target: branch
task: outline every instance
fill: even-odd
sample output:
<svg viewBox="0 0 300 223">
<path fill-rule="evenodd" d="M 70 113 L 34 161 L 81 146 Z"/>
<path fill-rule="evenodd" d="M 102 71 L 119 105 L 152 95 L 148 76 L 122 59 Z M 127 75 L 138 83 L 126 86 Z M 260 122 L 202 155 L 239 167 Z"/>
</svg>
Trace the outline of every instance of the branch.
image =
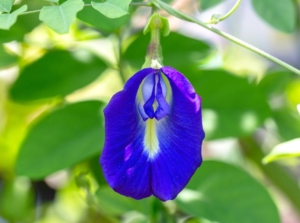
<svg viewBox="0 0 300 223">
<path fill-rule="evenodd" d="M 131 1 L 130 6 L 140 6 L 151 7 L 151 3 L 149 2 L 132 2 Z M 24 12 L 20 14 L 18 15 L 26 15 L 36 13 L 38 13 L 42 10 L 33 10 L 31 11 Z M 89 4 L 85 4 L 84 7 L 90 7 L 93 5 Z"/>
<path fill-rule="evenodd" d="M 172 8 L 172 7 L 165 3 L 159 0 L 152 0 L 153 3 L 156 7 L 161 8 L 168 12 L 170 14 L 174 16 L 183 20 L 198 24 L 199 25 L 235 43 L 257 54 L 262 56 L 287 69 L 299 75 L 300 75 L 300 70 L 269 54 L 245 42 L 231 35 L 219 30 L 212 27 L 199 20 L 180 11 Z"/>
</svg>

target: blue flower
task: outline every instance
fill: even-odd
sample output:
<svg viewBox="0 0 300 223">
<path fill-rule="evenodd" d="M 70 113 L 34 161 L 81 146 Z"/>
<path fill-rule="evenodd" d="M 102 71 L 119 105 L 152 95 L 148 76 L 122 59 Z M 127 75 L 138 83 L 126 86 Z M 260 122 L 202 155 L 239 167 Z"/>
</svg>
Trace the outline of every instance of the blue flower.
<svg viewBox="0 0 300 223">
<path fill-rule="evenodd" d="M 204 136 L 201 113 L 201 98 L 196 94 L 194 89 L 187 79 L 178 71 L 170 67 L 162 67 L 161 69 L 145 68 L 133 75 L 126 83 L 124 89 L 114 95 L 104 110 L 106 135 L 104 147 L 100 161 L 107 182 L 117 193 L 137 199 L 141 199 L 153 195 L 163 201 L 174 199 L 177 195 L 186 185 L 202 161 L 201 146 Z"/>
</svg>

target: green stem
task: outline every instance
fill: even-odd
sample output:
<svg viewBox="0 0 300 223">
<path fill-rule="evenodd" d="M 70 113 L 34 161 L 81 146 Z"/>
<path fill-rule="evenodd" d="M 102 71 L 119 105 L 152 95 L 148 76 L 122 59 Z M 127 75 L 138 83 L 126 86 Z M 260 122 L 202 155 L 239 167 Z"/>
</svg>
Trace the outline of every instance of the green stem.
<svg viewBox="0 0 300 223">
<path fill-rule="evenodd" d="M 28 11 L 18 14 L 21 16 L 22 15 L 26 15 L 31 14 L 38 13 L 42 10 L 34 10 L 32 11 Z"/>
<path fill-rule="evenodd" d="M 259 167 L 259 168 L 266 176 L 290 201 L 299 212 L 300 210 L 300 190 L 297 182 L 292 175 L 282 168 L 281 166 L 274 162 L 266 165 L 262 164 L 262 160 L 265 155 L 262 151 L 260 147 L 257 143 L 253 138 L 249 137 L 250 138 L 244 138 L 239 140 L 241 146 L 246 157 Z"/>
<path fill-rule="evenodd" d="M 162 63 L 163 59 L 162 54 L 162 49 L 160 43 L 160 34 L 162 29 L 166 28 L 166 24 L 168 29 L 169 26 L 167 24 L 163 23 L 164 18 L 163 18 L 158 14 L 157 14 L 153 8 L 152 13 L 152 14 L 149 18 L 147 24 L 145 28 L 144 33 L 146 33 L 150 30 L 151 37 L 150 42 L 148 46 L 144 65 L 143 63 L 143 68 L 147 67 L 151 67 L 155 69 L 158 69 L 162 67 Z"/>
<path fill-rule="evenodd" d="M 226 14 L 227 15 L 222 16 L 218 14 L 213 14 L 210 21 L 208 22 L 205 23 L 207 24 L 216 24 L 226 19 L 227 18 L 232 14 L 233 14 L 236 9 L 237 9 L 240 4 L 242 0 L 238 0 L 231 10 Z"/>
<path fill-rule="evenodd" d="M 238 0 L 231 10 L 225 15 L 219 18 L 219 21 L 222 21 L 229 17 L 229 16 L 235 12 L 235 11 L 239 6 L 242 0 Z"/>
<path fill-rule="evenodd" d="M 151 3 L 149 2 L 132 2 L 131 1 L 130 6 L 140 6 L 151 7 Z M 33 11 L 28 11 L 18 14 L 21 15 L 26 15 L 36 13 L 38 13 L 42 10 L 31 10 Z M 85 4 L 84 7 L 90 7 L 93 5 L 89 4 Z"/>
<path fill-rule="evenodd" d="M 155 67 L 157 66 L 161 66 L 162 64 L 162 51 L 160 43 L 160 29 L 158 28 L 156 28 L 151 30 L 151 37 L 150 42 L 147 49 L 147 52 L 144 65 L 143 64 L 143 68 L 148 67 L 156 68 L 156 69 L 161 67 Z M 155 64 L 152 63 L 154 62 Z"/>
<path fill-rule="evenodd" d="M 118 60 L 119 74 L 121 79 L 124 85 L 126 82 L 126 77 L 123 71 L 123 68 L 122 63 L 123 61 L 122 54 L 123 56 L 121 47 L 122 39 L 121 33 L 119 33 L 118 36 L 118 51 L 117 56 L 116 54 Z"/>
<path fill-rule="evenodd" d="M 231 41 L 261 56 L 266 58 L 283 67 L 299 75 L 300 75 L 300 70 L 299 70 L 294 67 L 275 57 L 251 45 L 231 35 L 214 28 L 197 19 L 171 7 L 167 4 L 159 0 L 152 0 L 153 3 L 156 7 L 161 8 L 168 12 L 170 14 L 176 17 L 190 22 L 195 23 Z"/>
</svg>

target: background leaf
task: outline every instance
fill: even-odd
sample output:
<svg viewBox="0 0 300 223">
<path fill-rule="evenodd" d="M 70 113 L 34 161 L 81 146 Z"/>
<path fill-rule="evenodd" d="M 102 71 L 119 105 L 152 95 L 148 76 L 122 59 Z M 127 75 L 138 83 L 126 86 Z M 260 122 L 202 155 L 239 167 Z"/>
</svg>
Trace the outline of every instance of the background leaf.
<svg viewBox="0 0 300 223">
<path fill-rule="evenodd" d="M 9 13 L 11 10 L 14 0 L 1 0 L 0 3 L 0 12 L 5 12 Z"/>
<path fill-rule="evenodd" d="M 105 16 L 93 8 L 89 7 L 85 7 L 84 9 L 77 14 L 77 18 L 97 28 L 102 31 L 111 32 L 119 28 L 128 22 L 130 17 L 129 15 L 126 15 L 119 18 L 112 19 Z M 88 0 L 84 0 L 85 3 L 88 4 L 91 2 Z M 93 2 L 101 2 L 100 0 L 96 0 Z"/>
<path fill-rule="evenodd" d="M 189 214 L 215 222 L 230 223 L 240 223 L 242 218 L 242 223 L 265 222 L 279 223 L 280 221 L 277 209 L 273 201 L 265 188 L 246 172 L 232 165 L 217 161 L 205 161 L 192 178 L 184 191 L 179 194 L 176 201 L 182 210 Z"/>
<path fill-rule="evenodd" d="M 275 95 L 281 95 L 284 91 L 286 87 L 293 79 L 294 74 L 290 72 L 284 71 L 274 71 L 276 72 L 272 72 L 265 74 L 261 81 L 259 82 L 258 87 L 261 91 L 265 93 L 268 97 L 271 97 Z"/>
<path fill-rule="evenodd" d="M 12 220 L 16 222 L 34 222 L 34 215 L 33 211 L 34 203 L 33 191 L 30 187 L 30 180 L 25 178 L 21 178 L 16 178 L 13 182 L 12 180 L 5 182 L 3 186 L 2 185 L 2 190 L 0 194 L 0 211 L 1 217 L 7 218 Z"/>
<path fill-rule="evenodd" d="M 128 14 L 128 8 L 131 1 L 132 0 L 106 0 L 106 1 L 102 3 L 94 2 L 92 0 L 92 7 L 104 15 L 109 18 L 118 18 Z"/>
<path fill-rule="evenodd" d="M 258 15 L 270 25 L 275 28 L 281 31 L 289 33 L 294 32 L 296 27 L 296 4 L 291 0 L 275 0 L 277 1 L 269 0 L 252 0 L 252 4 L 254 8 Z"/>
<path fill-rule="evenodd" d="M 196 69 L 201 60 L 207 57 L 211 52 L 211 47 L 206 43 L 200 40 L 193 39 L 175 32 L 171 32 L 168 37 L 161 37 L 161 44 L 163 51 L 163 61 L 166 66 L 171 66 L 184 73 L 189 71 L 194 68 Z M 140 69 L 144 62 L 147 49 L 150 39 L 150 35 L 139 35 L 131 44 L 126 50 L 124 54 L 124 58 L 129 64 L 137 69 Z M 177 43 L 185 43 L 183 44 L 176 44 Z M 173 47 L 175 43 L 176 47 Z"/>
<path fill-rule="evenodd" d="M 14 11 L 10 14 L 0 14 L 0 29 L 4 29 L 6 30 L 10 29 L 10 28 L 17 20 L 18 15 L 27 10 L 27 5 L 24 5 L 18 9 Z"/>
<path fill-rule="evenodd" d="M 286 108 L 282 108 L 282 109 L 275 110 L 272 112 L 272 116 L 276 124 L 278 133 L 279 133 L 281 137 L 284 141 L 291 140 L 300 136 L 300 117 L 296 110 L 292 111 L 290 109 Z"/>
<path fill-rule="evenodd" d="M 5 43 L 13 41 L 22 41 L 25 35 L 31 31 L 37 26 L 41 23 L 37 18 L 36 16 L 38 15 L 34 14 L 26 14 L 28 15 L 22 17 L 22 19 L 18 19 L 14 25 L 8 30 L 1 30 L 0 28 L 0 34 L 1 38 L 0 39 L 0 43 Z M 38 8 L 39 6 L 39 4 L 35 4 L 31 7 Z M 35 1 L 34 1 L 34 3 L 40 3 Z"/>
<path fill-rule="evenodd" d="M 84 4 L 82 0 L 68 0 L 61 5 L 59 6 L 44 6 L 41 11 L 40 14 L 39 19 L 44 22 L 45 22 L 48 27 L 61 34 L 68 33 L 69 29 L 69 27 L 74 21 L 76 17 L 77 12 L 81 10 L 83 8 Z"/>
<path fill-rule="evenodd" d="M 214 6 L 224 1 L 225 0 L 199 0 L 200 2 L 200 8 L 203 10 L 205 10 Z"/>
<path fill-rule="evenodd" d="M 10 65 L 17 62 L 17 57 L 6 52 L 3 46 L 1 44 L 0 47 L 0 69 L 2 68 Z"/>
<path fill-rule="evenodd" d="M 260 92 L 255 85 L 249 84 L 247 79 L 245 78 L 235 76 L 230 73 L 223 70 L 204 70 L 186 74 L 187 78 L 191 81 L 196 91 L 202 98 L 203 118 L 204 128 L 206 132 L 206 139 L 222 138 L 227 137 L 234 137 L 248 135 L 254 132 L 262 124 L 265 119 L 271 115 L 269 106 L 267 104 L 265 95 Z"/>
<path fill-rule="evenodd" d="M 57 50 L 47 52 L 42 58 L 41 58 L 24 68 L 19 77 L 10 89 L 10 93 L 13 99 L 19 101 L 27 101 L 60 96 L 61 97 L 65 96 L 78 89 L 94 81 L 106 68 L 104 62 L 87 51 L 76 51 L 73 53 L 67 51 Z"/>
<path fill-rule="evenodd" d="M 34 179 L 40 179 L 54 172 L 64 168 L 70 167 L 94 155 L 99 153 L 103 145 L 103 131 L 102 110 L 103 104 L 98 101 L 86 101 L 68 105 L 60 109 L 56 110 L 44 117 L 37 123 L 33 125 L 27 137 L 21 146 L 16 163 L 16 173 L 19 175 L 24 175 Z"/>
<path fill-rule="evenodd" d="M 286 158 L 299 157 L 300 155 L 300 138 L 297 138 L 286 142 L 284 142 L 275 146 L 271 152 L 263 159 L 263 161 L 265 164 L 279 159 Z"/>
<path fill-rule="evenodd" d="M 98 189 L 96 193 L 97 201 L 98 199 L 100 209 L 105 212 L 115 215 L 119 215 L 123 213 L 128 212 L 132 210 L 136 210 L 142 213 L 146 216 L 150 216 L 151 210 L 151 206 L 155 198 L 151 197 L 140 200 L 135 200 L 131 198 L 121 195 L 112 190 L 109 186 L 105 186 Z"/>
</svg>

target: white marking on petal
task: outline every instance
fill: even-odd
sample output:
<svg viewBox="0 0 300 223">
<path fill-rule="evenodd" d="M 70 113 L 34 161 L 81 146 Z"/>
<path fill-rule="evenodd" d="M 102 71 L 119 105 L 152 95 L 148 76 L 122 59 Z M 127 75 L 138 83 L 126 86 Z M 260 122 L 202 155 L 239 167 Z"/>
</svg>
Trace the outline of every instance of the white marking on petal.
<svg viewBox="0 0 300 223">
<path fill-rule="evenodd" d="M 160 69 L 162 66 L 156 58 L 155 60 L 151 60 L 151 64 L 150 67 L 156 69 Z"/>
<path fill-rule="evenodd" d="M 155 119 L 149 119 L 144 123 L 146 124 L 144 140 L 144 149 L 145 151 L 148 155 L 150 159 L 152 159 L 158 154 L 159 150 L 159 142 L 157 137 L 156 128 L 156 124 L 157 120 Z"/>
</svg>

